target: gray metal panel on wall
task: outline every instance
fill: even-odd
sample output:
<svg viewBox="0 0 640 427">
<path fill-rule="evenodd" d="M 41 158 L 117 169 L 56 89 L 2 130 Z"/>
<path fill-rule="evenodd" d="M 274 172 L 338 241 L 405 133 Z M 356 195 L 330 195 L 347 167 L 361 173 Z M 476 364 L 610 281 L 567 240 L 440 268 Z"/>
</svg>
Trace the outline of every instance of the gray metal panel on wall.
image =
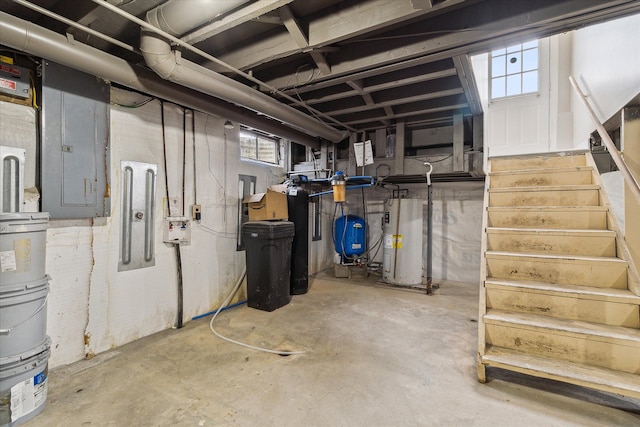
<svg viewBox="0 0 640 427">
<path fill-rule="evenodd" d="M 42 129 L 41 174 L 42 210 L 50 212 L 51 218 L 85 218 L 110 216 L 109 181 L 110 146 L 109 141 L 109 111 L 110 87 L 108 83 L 94 76 L 48 61 L 42 61 L 42 102 L 41 125 Z"/>
<path fill-rule="evenodd" d="M 153 164 L 130 161 L 121 161 L 121 201 L 120 205 L 121 215 L 120 250 L 118 271 L 126 271 L 155 265 L 155 216 L 157 165 Z"/>
</svg>

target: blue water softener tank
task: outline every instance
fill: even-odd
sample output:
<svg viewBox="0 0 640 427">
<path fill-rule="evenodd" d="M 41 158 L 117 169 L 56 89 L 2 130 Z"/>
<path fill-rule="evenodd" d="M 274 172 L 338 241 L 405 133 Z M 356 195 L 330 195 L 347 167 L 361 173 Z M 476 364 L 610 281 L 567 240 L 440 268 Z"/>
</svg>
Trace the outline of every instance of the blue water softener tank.
<svg viewBox="0 0 640 427">
<path fill-rule="evenodd" d="M 366 248 L 365 235 L 366 237 L 366 228 L 364 219 L 354 215 L 348 215 L 338 218 L 335 222 L 334 239 L 335 251 L 343 256 L 352 257 L 364 253 Z"/>
</svg>

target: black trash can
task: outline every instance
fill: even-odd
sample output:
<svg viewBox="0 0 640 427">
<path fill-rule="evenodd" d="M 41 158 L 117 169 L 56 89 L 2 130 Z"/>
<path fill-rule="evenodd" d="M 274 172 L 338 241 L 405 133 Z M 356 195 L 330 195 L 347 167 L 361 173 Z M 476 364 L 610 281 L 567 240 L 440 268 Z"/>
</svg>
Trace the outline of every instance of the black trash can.
<svg viewBox="0 0 640 427">
<path fill-rule="evenodd" d="M 249 307 L 267 311 L 272 311 L 289 303 L 291 299 L 290 290 L 291 249 L 294 233 L 294 223 L 286 221 L 271 222 L 267 221 L 250 221 L 243 225 L 242 233 L 246 249 L 247 289 L 247 303 Z"/>
</svg>

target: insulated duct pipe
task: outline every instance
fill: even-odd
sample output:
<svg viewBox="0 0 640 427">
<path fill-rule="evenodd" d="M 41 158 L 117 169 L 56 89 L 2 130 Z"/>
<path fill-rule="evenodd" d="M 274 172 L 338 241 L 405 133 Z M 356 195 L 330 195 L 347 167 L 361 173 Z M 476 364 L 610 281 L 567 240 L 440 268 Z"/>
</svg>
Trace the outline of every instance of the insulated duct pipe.
<svg viewBox="0 0 640 427">
<path fill-rule="evenodd" d="M 122 59 L 76 41 L 72 41 L 61 35 L 0 11 L 0 44 L 32 55 L 50 60 L 128 87 L 199 111 L 228 119 L 305 145 L 316 149 L 320 146 L 316 138 L 264 117 L 259 116 L 245 109 L 237 107 L 213 97 L 183 87 L 161 79 L 154 73 L 142 67 L 133 65 Z"/>
<path fill-rule="evenodd" d="M 337 130 L 318 120 L 303 113 L 237 81 L 180 57 L 172 51 L 170 41 L 148 29 L 143 28 L 141 33 L 140 48 L 147 65 L 161 77 L 181 85 L 219 98 L 271 117 L 310 134 L 319 136 L 335 143 L 347 137 L 347 133 Z M 188 9 L 180 1 L 170 0 L 157 8 L 150 10 L 147 14 L 147 22 L 167 33 L 178 36 L 211 20 L 229 9 L 213 8 L 211 2 L 198 1 L 190 2 Z M 244 1 L 224 1 L 223 6 L 238 5 Z"/>
</svg>

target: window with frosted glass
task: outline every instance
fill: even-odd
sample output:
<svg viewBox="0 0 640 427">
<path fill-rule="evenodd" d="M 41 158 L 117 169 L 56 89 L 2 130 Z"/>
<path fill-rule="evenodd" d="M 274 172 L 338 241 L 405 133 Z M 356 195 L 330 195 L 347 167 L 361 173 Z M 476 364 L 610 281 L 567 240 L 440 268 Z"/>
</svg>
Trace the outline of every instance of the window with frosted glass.
<svg viewBox="0 0 640 427">
<path fill-rule="evenodd" d="M 538 41 L 532 41 L 530 42 L 513 45 L 506 48 L 498 49 L 491 52 L 491 98 L 493 99 L 538 92 L 538 72 L 539 56 Z"/>
<path fill-rule="evenodd" d="M 279 144 L 277 140 L 264 137 L 260 135 L 248 132 L 241 132 L 240 137 L 240 149 L 241 159 L 258 161 L 273 164 L 279 164 Z"/>
</svg>

